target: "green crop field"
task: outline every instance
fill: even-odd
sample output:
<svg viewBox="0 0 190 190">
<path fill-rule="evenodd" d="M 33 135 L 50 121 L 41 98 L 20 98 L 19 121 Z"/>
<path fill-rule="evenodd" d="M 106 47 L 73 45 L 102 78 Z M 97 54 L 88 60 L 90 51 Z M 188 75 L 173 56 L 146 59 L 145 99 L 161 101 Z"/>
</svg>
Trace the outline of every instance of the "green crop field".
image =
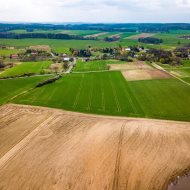
<svg viewBox="0 0 190 190">
<path fill-rule="evenodd" d="M 91 35 L 99 33 L 101 33 L 101 31 L 95 30 L 35 30 L 32 32 L 28 32 L 25 30 L 12 30 L 8 32 L 10 32 L 19 34 L 26 33 L 50 33 L 57 34 L 59 33 L 73 35 L 78 35 L 80 36 Z"/>
<path fill-rule="evenodd" d="M 190 87 L 175 79 L 171 79 L 128 82 L 125 80 L 120 72 L 99 72 L 101 73 L 81 74 L 73 74 L 65 76 L 61 79 L 52 84 L 39 88 L 34 89 L 28 93 L 17 98 L 14 102 L 21 104 L 26 104 L 44 106 L 58 108 L 75 111 L 98 114 L 128 116 L 140 117 L 155 118 L 179 120 L 183 120 L 190 121 L 190 107 L 189 109 L 190 101 Z"/>
<path fill-rule="evenodd" d="M 13 97 L 33 87 L 38 83 L 48 78 L 46 77 L 29 77 L 31 78 L 14 79 L 0 80 L 0 105 L 7 102 L 9 100 Z"/>
<path fill-rule="evenodd" d="M 188 78 L 184 78 L 182 79 L 190 84 L 190 77 L 186 77 Z"/>
<path fill-rule="evenodd" d="M 174 34 L 180 34 L 184 35 L 182 34 L 187 35 L 185 34 L 189 35 L 188 34 L 190 35 L 190 30 L 170 30 L 169 33 Z"/>
<path fill-rule="evenodd" d="M 52 49 L 57 51 L 58 53 L 62 53 L 65 47 L 66 48 L 74 48 L 79 49 L 83 48 L 84 49 L 88 47 L 88 46 L 104 48 L 102 47 L 114 47 L 119 45 L 119 42 L 113 42 L 113 43 L 101 41 L 91 40 L 65 40 L 47 39 L 8 39 L 1 39 L 0 44 L 1 45 L 5 45 L 19 47 L 19 48 L 26 47 L 33 45 L 49 45 Z"/>
<path fill-rule="evenodd" d="M 190 67 L 190 60 L 184 60 L 182 63 L 184 67 Z"/>
<path fill-rule="evenodd" d="M 0 49 L 0 56 L 10 56 L 12 54 L 16 54 L 20 52 L 20 50 L 16 49 Z"/>
<path fill-rule="evenodd" d="M 163 34 L 158 34 L 153 37 L 163 39 L 163 45 L 171 46 L 173 47 L 177 47 L 182 45 L 189 44 L 190 42 L 190 41 L 185 39 L 182 39 L 178 38 L 182 35 L 178 34 L 174 34 L 162 33 Z"/>
<path fill-rule="evenodd" d="M 4 77 L 17 76 L 30 73 L 39 74 L 49 67 L 52 62 L 50 61 L 42 61 L 38 62 L 24 62 L 18 65 L 8 69 L 4 72 L 0 74 L 0 78 Z"/>
<path fill-rule="evenodd" d="M 68 48 L 83 49 L 84 49 L 90 46 L 93 47 L 101 48 L 110 47 L 116 47 L 120 45 L 124 47 L 139 45 L 143 45 L 144 47 L 151 48 L 155 48 L 170 49 L 174 48 L 179 45 L 177 44 L 179 40 L 177 39 L 178 40 L 171 38 L 170 39 L 166 39 L 170 41 L 170 42 L 165 41 L 164 43 L 159 45 L 155 45 L 140 43 L 139 44 L 137 40 L 126 39 L 122 39 L 118 41 L 114 42 L 106 42 L 102 40 L 68 40 L 48 39 L 1 39 L 0 44 L 1 45 L 13 46 L 17 48 L 23 48 L 34 45 L 49 45 L 52 49 L 58 53 L 66 53 L 68 52 Z M 186 42 L 181 44 L 187 44 L 187 40 L 182 40 L 180 39 L 181 42 L 185 41 Z M 98 37 L 100 38 L 104 38 L 108 34 Z"/>
<path fill-rule="evenodd" d="M 127 63 L 122 61 L 116 60 L 100 60 L 92 61 L 84 62 L 81 60 L 79 60 L 78 62 L 77 60 L 77 64 L 75 68 L 74 67 L 74 72 L 89 71 L 95 71 L 108 70 L 108 64 L 118 64 Z"/>
</svg>

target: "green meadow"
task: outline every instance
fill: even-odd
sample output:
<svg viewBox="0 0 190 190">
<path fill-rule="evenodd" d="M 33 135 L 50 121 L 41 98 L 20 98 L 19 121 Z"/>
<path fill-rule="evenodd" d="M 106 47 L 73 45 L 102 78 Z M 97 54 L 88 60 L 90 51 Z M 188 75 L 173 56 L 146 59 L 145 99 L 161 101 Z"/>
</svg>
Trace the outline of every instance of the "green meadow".
<svg viewBox="0 0 190 190">
<path fill-rule="evenodd" d="M 35 74 L 40 74 L 41 72 L 45 72 L 45 69 L 48 69 L 52 62 L 50 61 L 41 61 L 39 62 L 24 62 L 18 65 L 13 67 L 6 70 L 2 73 L 0 74 L 0 78 L 5 77 L 12 77 L 21 75 L 26 74 L 32 73 Z"/>
<path fill-rule="evenodd" d="M 119 64 L 126 63 L 126 62 L 115 60 L 99 60 L 84 62 L 82 60 L 78 60 L 77 63 L 77 64 L 73 71 L 75 72 L 90 71 L 97 71 L 108 70 L 108 64 Z"/>
</svg>

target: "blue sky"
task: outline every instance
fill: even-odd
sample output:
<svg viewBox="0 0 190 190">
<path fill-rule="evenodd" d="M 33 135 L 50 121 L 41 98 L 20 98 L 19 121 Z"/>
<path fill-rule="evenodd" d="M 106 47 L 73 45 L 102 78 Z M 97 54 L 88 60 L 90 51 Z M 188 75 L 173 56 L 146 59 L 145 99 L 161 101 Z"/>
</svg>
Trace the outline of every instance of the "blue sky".
<svg viewBox="0 0 190 190">
<path fill-rule="evenodd" d="M 190 22 L 190 0 L 1 0 L 0 13 L 0 21 L 19 22 L 109 22 L 107 23 L 120 22 L 129 23 L 138 22 L 136 23 L 145 22 Z"/>
</svg>

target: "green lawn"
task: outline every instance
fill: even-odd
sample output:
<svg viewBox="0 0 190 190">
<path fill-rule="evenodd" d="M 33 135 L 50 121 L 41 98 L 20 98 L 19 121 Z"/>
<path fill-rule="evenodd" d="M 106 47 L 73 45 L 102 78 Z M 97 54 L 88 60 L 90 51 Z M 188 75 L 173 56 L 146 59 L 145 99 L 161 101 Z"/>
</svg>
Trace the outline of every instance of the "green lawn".
<svg viewBox="0 0 190 190">
<path fill-rule="evenodd" d="M 29 77 L 31 78 L 14 79 L 4 80 L 0 80 L 0 105 L 7 102 L 11 98 L 33 87 L 38 83 L 41 81 L 45 80 L 48 77 Z"/>
<path fill-rule="evenodd" d="M 41 61 L 39 62 L 24 62 L 18 65 L 13 67 L 6 70 L 1 75 L 0 73 L 0 78 L 10 76 L 17 76 L 30 73 L 39 74 L 49 67 L 52 62 L 50 61 Z"/>
<path fill-rule="evenodd" d="M 80 74 L 72 74 L 66 76 L 52 84 L 39 88 L 33 90 L 27 94 L 19 97 L 14 101 L 14 103 L 35 105 L 51 107 L 81 112 L 109 115 L 112 115 L 142 117 L 163 119 L 182 120 L 190 121 L 190 87 L 175 79 L 159 80 L 155 80 L 128 82 L 125 80 L 120 72 L 106 72 L 102 73 Z"/>
<path fill-rule="evenodd" d="M 118 64 L 127 63 L 122 61 L 116 60 L 99 60 L 93 61 L 83 62 L 82 60 L 78 60 L 77 63 L 76 67 L 74 68 L 74 72 L 89 71 L 95 71 L 108 70 L 108 66 L 106 65 L 111 64 L 113 64 L 120 63 Z"/>
</svg>

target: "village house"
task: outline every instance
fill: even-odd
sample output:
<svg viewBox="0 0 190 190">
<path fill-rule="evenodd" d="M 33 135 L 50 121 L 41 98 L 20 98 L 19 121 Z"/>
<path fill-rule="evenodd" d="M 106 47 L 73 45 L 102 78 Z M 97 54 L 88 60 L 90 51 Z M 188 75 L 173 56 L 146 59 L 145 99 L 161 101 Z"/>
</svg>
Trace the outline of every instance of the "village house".
<svg viewBox="0 0 190 190">
<path fill-rule="evenodd" d="M 37 55 L 37 52 L 31 52 L 32 57 L 33 56 Z"/>
<path fill-rule="evenodd" d="M 131 48 L 125 48 L 125 51 L 131 51 Z"/>
<path fill-rule="evenodd" d="M 11 54 L 10 57 L 10 59 L 18 59 L 19 58 L 18 54 Z"/>
<path fill-rule="evenodd" d="M 70 58 L 68 57 L 64 57 L 63 60 L 65 62 L 69 62 L 70 60 Z"/>
</svg>

